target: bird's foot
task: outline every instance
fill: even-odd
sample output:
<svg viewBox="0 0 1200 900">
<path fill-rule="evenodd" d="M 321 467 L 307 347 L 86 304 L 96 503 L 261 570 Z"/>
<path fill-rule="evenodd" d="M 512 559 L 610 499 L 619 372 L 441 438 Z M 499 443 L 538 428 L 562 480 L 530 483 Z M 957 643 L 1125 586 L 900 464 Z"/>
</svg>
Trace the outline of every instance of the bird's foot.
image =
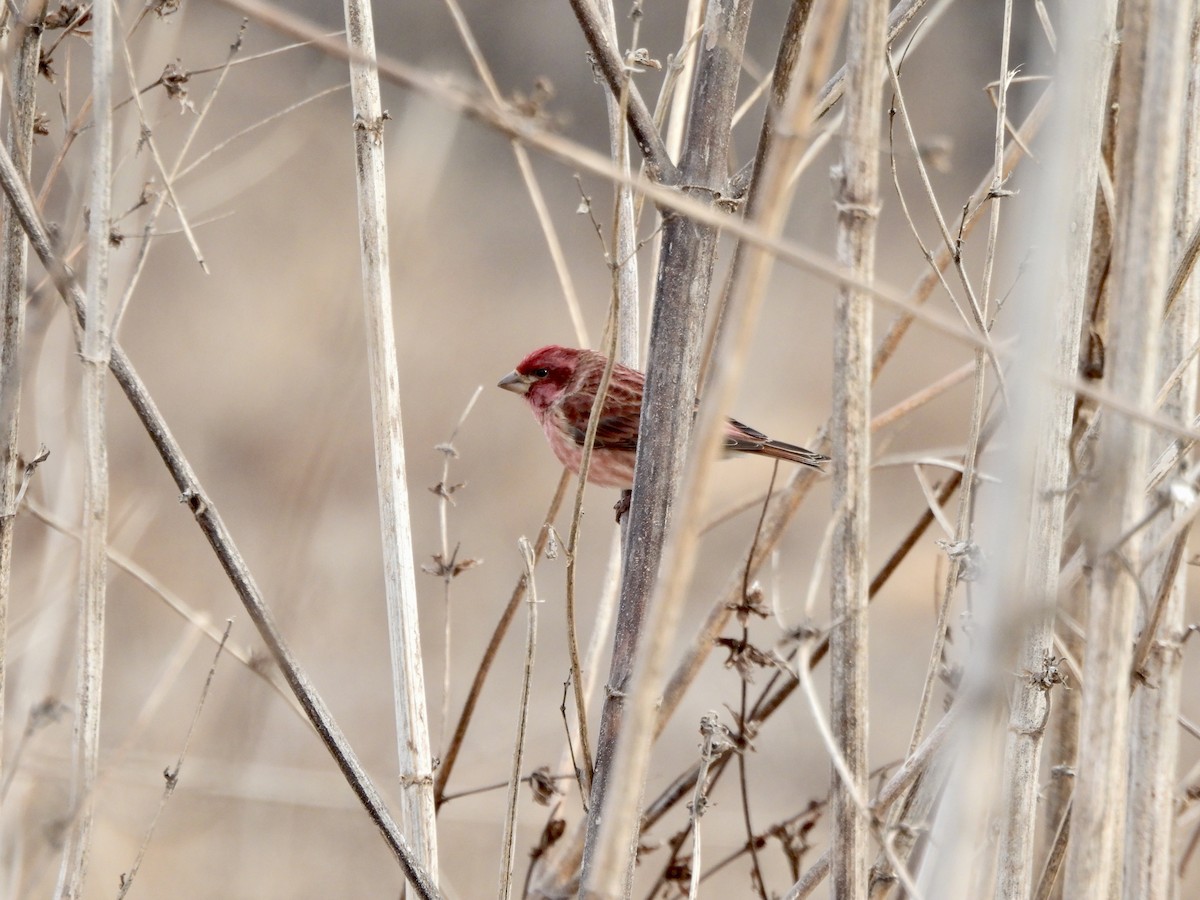
<svg viewBox="0 0 1200 900">
<path fill-rule="evenodd" d="M 620 498 L 614 506 L 616 517 L 616 521 L 619 525 L 624 515 L 630 510 L 632 492 L 630 489 L 622 490 Z"/>
</svg>

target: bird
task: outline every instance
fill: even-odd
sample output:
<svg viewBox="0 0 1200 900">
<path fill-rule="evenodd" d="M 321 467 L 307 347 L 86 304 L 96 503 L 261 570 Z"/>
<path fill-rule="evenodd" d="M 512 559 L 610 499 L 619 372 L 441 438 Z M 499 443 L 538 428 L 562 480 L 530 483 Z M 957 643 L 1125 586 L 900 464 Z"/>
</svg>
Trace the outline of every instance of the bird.
<svg viewBox="0 0 1200 900">
<path fill-rule="evenodd" d="M 523 395 L 558 461 L 575 474 L 579 473 L 590 415 L 608 358 L 598 351 L 551 345 L 532 351 L 498 382 L 498 387 Z M 645 378 L 644 373 L 616 362 L 613 368 L 597 426 L 587 478 L 589 484 L 628 491 L 632 486 Z M 753 454 L 821 469 L 830 458 L 793 444 L 778 441 L 730 417 L 725 426 L 724 443 L 726 451 Z"/>
</svg>

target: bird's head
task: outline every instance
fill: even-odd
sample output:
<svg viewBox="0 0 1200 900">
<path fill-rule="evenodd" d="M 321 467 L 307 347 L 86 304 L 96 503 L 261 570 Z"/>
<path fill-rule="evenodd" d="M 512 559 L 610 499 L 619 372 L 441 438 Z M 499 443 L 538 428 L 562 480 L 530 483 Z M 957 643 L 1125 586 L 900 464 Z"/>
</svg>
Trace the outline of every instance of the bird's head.
<svg viewBox="0 0 1200 900">
<path fill-rule="evenodd" d="M 513 371 L 497 382 L 499 387 L 524 395 L 527 401 L 535 411 L 543 411 L 559 397 L 574 375 L 579 359 L 579 350 L 552 345 L 534 351 L 522 360 Z"/>
</svg>

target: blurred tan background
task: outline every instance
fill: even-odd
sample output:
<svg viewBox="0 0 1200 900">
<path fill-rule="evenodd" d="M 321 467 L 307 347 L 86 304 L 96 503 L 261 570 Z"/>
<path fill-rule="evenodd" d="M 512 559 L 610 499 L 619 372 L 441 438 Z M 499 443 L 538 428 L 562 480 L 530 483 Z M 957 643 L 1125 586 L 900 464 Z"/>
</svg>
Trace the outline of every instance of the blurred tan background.
<svg viewBox="0 0 1200 900">
<path fill-rule="evenodd" d="M 361 305 L 349 97 L 343 88 L 232 142 L 176 187 L 212 274 L 204 274 L 180 233 L 158 236 L 119 335 L 236 539 L 292 645 L 378 784 L 390 793 L 396 766 Z M 449 707 L 452 727 L 483 648 L 521 570 L 517 536 L 534 537 L 560 473 L 525 405 L 493 384 L 536 345 L 576 342 L 552 265 L 506 139 L 387 84 L 392 267 L 416 562 L 438 552 L 439 453 L 477 385 L 484 390 L 456 439 L 450 481 L 464 483 L 448 516 L 451 547 L 484 563 L 452 584 Z M 396 865 L 312 732 L 262 680 L 226 655 L 132 894 L 144 897 L 298 898 L 395 896 L 402 882 Z M 31 710 L 46 698 L 72 702 L 77 544 L 23 512 L 17 527 L 6 724 L 1 896 L 42 897 L 53 887 L 68 791 L 70 714 L 22 739 Z M 163 771 L 179 755 L 214 649 L 145 586 L 114 567 L 110 582 L 102 733 L 105 752 L 88 896 L 113 896 L 160 801 Z M 256 634 L 118 388 L 110 382 L 111 544 L 218 625 L 233 618 L 232 642 L 258 649 Z M 902 72 L 921 140 L 942 148 L 934 186 L 952 219 L 990 165 L 995 115 L 982 86 L 999 75 L 1000 4 L 958 0 L 931 29 Z M 778 438 L 806 442 L 830 410 L 832 287 L 779 265 L 734 414 Z M 593 82 L 582 39 L 565 2 L 465 0 L 464 8 L 504 92 L 529 94 L 542 76 L 555 86 L 548 107 L 567 136 L 606 152 L 602 87 Z M 935 525 L 872 608 L 871 764 L 891 762 L 905 753 L 928 660 L 938 573 Z M 51 449 L 30 490 L 34 501 L 70 523 L 79 522 L 81 370 L 59 302 L 42 289 L 29 306 L 22 450 Z M 189 160 L 253 123 L 347 79 L 345 63 L 296 48 L 232 67 L 195 140 Z M 829 759 L 798 696 L 760 734 L 748 762 L 755 825 L 760 829 L 826 796 Z M 541 620 L 525 768 L 558 767 L 564 738 L 559 708 L 567 672 L 563 617 L 564 567 L 561 557 L 540 569 Z M 491 896 L 499 869 L 503 790 L 449 802 L 439 814 L 442 873 L 453 897 Z M 523 611 L 503 649 L 450 784 L 453 793 L 507 778 L 521 666 Z M 189 70 L 221 64 L 240 26 L 237 14 L 199 2 L 164 20 L 148 18 L 130 44 L 142 86 L 176 58 Z M 569 168 L 534 157 L 595 342 L 608 304 L 608 272 Z M 475 80 L 445 8 L 432 3 L 379 5 L 376 22 L 379 51 L 470 84 Z M 699 715 L 737 704 L 738 680 L 716 652 L 653 757 L 650 797 L 697 756 Z M 808 498 L 764 584 L 791 625 L 798 624 L 830 501 L 823 485 Z M 969 349 L 917 328 L 877 386 L 878 412 L 971 359 Z M 963 445 L 970 385 L 965 383 L 877 437 L 877 456 Z M 880 564 L 925 506 L 909 466 L 878 468 L 874 481 L 872 562 Z M 57 50 L 57 82 L 40 86 L 51 133 L 38 140 L 34 182 L 39 184 L 64 132 L 60 101 L 74 114 L 86 92 L 88 53 L 75 36 Z M 688 611 L 698 622 L 752 538 L 755 516 L 746 512 L 708 535 Z M 445 610 L 440 580 L 418 574 L 430 717 L 437 756 L 449 726 L 442 722 Z M 579 577 L 585 642 L 612 540 L 612 491 L 589 490 Z M 829 150 L 806 172 L 790 235 L 825 253 L 833 248 Z M 878 261 L 881 281 L 906 288 L 924 263 L 887 182 Z M 68 243 L 80 239 L 87 185 L 85 132 L 50 194 L 47 210 Z M 706 860 L 715 861 L 745 841 L 734 778 L 725 777 L 705 820 Z M 128 106 L 116 138 L 121 165 L 114 210 L 130 208 L 153 170 Z M 770 467 L 751 459 L 724 463 L 708 506 L 713 515 L 766 489 Z M 173 161 L 197 114 L 154 89 L 143 100 L 163 154 Z M 679 47 L 679 4 L 648 3 L 640 44 L 662 61 Z M 787 3 L 757 4 L 747 65 L 768 70 Z M 518 878 L 547 813 L 522 794 Z M 744 860 L 706 884 L 705 896 L 750 896 Z M 124 290 L 137 252 L 137 214 L 113 260 L 114 291 Z M 1040 32 L 1030 9 L 1020 12 L 1012 59 L 1029 63 Z M 250 23 L 238 59 L 290 43 L 257 23 Z M 1011 289 L 1027 249 L 1008 233 L 997 293 Z M 782 893 L 790 881 L 777 847 L 761 853 L 770 889 Z M 342 28 L 338 8 L 310 3 L 292 7 L 332 31 Z M 192 77 L 186 99 L 201 109 L 215 85 L 216 72 Z M 759 105 L 739 131 L 739 163 L 750 153 L 762 112 Z M 612 193 L 602 182 L 584 179 L 602 222 L 608 220 Z M 770 621 L 752 626 L 759 646 L 773 647 L 781 631 Z M 1017 122 L 1036 93 L 1019 85 L 1011 97 Z M 654 274 L 648 249 L 639 258 L 645 303 Z M 681 809 L 651 835 L 663 841 L 685 820 Z M 898 149 L 906 189 L 915 188 L 909 151 Z M 930 216 L 914 196 L 917 221 L 931 242 Z M 1182 771 L 1197 759 L 1195 742 L 1184 737 Z M 651 99 L 662 75 L 650 72 L 638 83 Z M 1200 691 L 1185 696 L 1185 712 L 1200 717 Z M 824 822 L 814 832 L 810 864 L 823 848 Z M 644 873 L 658 873 L 662 850 L 645 858 Z M 977 238 L 966 252 L 977 267 L 984 244 Z M 158 230 L 178 228 L 169 210 Z M 881 334 L 892 313 L 876 311 Z M 822 593 L 816 620 L 829 619 Z"/>
</svg>

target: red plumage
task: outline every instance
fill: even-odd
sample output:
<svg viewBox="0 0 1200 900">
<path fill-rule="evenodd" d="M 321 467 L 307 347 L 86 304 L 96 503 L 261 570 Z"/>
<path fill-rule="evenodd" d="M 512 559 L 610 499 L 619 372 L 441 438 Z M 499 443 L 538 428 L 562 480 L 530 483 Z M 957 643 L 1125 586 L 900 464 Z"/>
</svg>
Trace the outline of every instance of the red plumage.
<svg viewBox="0 0 1200 900">
<path fill-rule="evenodd" d="M 589 419 L 607 360 L 600 352 L 553 346 L 542 347 L 527 356 L 497 386 L 523 395 L 541 426 L 558 461 L 578 475 Z M 645 379 L 642 373 L 618 363 L 614 365 L 598 424 L 588 474 L 588 482 L 598 486 L 626 489 L 632 488 L 638 432 Z M 756 454 L 818 468 L 829 458 L 798 446 L 775 440 L 735 420 L 729 418 L 724 437 L 728 451 Z"/>
</svg>

